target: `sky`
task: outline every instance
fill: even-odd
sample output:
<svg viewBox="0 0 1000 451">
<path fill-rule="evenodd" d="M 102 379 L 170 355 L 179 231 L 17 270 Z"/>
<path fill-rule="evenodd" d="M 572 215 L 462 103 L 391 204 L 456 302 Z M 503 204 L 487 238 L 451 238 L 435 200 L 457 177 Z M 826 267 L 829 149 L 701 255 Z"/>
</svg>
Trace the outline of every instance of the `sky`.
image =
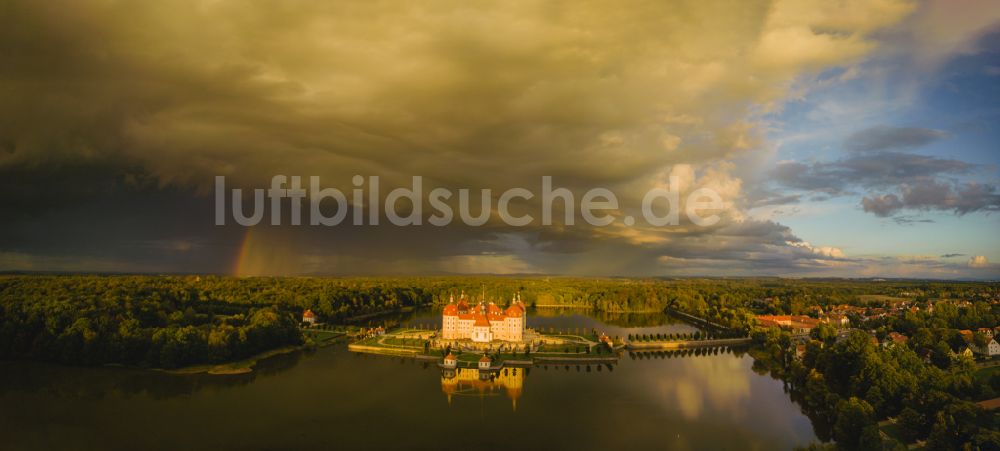
<svg viewBox="0 0 1000 451">
<path fill-rule="evenodd" d="M 441 274 L 466 273 L 662 277 L 707 276 L 870 277 L 1000 280 L 1000 3 L 993 1 L 803 1 L 453 2 L 171 1 L 155 2 L 96 0 L 41 2 L 13 0 L 0 7 L 0 270 L 265 275 Z M 274 175 L 320 176 L 324 185 L 350 192 L 354 175 L 379 176 L 382 195 L 420 175 L 426 188 L 492 190 L 494 211 L 484 226 L 380 225 L 215 225 L 215 176 L 225 176 L 227 189 L 267 189 Z M 544 175 L 579 199 L 589 188 L 606 187 L 620 199 L 611 226 L 567 225 L 557 209 L 554 224 L 507 225 L 495 210 L 498 193 L 517 186 L 538 192 Z M 718 223 L 704 227 L 686 220 L 672 226 L 624 225 L 623 218 L 637 215 L 645 192 L 668 186 L 673 175 L 682 197 L 704 187 L 719 194 Z M 538 211 L 540 198 L 514 200 L 512 211 Z"/>
</svg>

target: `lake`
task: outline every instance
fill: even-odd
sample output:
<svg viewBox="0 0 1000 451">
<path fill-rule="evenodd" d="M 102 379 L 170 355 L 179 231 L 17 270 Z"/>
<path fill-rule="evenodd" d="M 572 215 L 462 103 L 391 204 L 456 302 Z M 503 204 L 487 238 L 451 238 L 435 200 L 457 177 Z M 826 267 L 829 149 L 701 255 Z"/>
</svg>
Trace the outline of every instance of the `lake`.
<svg viewBox="0 0 1000 451">
<path fill-rule="evenodd" d="M 75 368 L 24 362 L 0 362 L 0 449 L 367 449 L 512 449 L 787 449 L 816 440 L 812 425 L 785 391 L 781 381 L 753 372 L 753 359 L 739 350 L 671 358 L 625 354 L 618 365 L 544 366 L 509 371 L 492 381 L 481 381 L 469 374 L 445 378 L 438 366 L 406 359 L 349 353 L 343 343 L 328 347 L 278 356 L 259 363 L 254 373 L 239 375 L 180 375 L 126 368 Z M 698 330 L 663 315 L 607 315 L 560 311 L 530 312 L 528 327 L 558 328 L 593 327 L 610 335 L 691 332 Z M 368 321 L 410 325 L 439 325 L 438 313 L 427 311 Z"/>
</svg>

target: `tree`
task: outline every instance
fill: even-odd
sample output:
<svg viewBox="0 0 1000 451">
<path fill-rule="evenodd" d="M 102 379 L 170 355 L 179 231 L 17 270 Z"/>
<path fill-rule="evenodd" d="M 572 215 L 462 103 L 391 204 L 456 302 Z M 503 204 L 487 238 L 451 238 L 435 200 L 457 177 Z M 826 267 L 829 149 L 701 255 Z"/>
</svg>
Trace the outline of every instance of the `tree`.
<svg viewBox="0 0 1000 451">
<path fill-rule="evenodd" d="M 910 407 L 905 407 L 897 417 L 897 422 L 901 436 L 908 443 L 912 442 L 922 437 L 926 434 L 925 429 L 925 420 L 921 414 Z"/>
<path fill-rule="evenodd" d="M 939 341 L 934 347 L 931 356 L 931 363 L 932 363 L 939 368 L 946 369 L 951 365 L 951 348 L 943 341 Z"/>
<path fill-rule="evenodd" d="M 838 445 L 846 449 L 862 449 L 862 445 L 866 445 L 865 449 L 876 449 L 867 447 L 873 445 L 867 441 L 871 440 L 869 428 L 875 428 L 875 438 L 877 439 L 877 427 L 874 420 L 874 412 L 872 406 L 865 401 L 856 397 L 852 397 L 839 403 L 836 410 L 836 421 L 833 428 L 833 435 Z"/>
<path fill-rule="evenodd" d="M 831 325 L 827 323 L 822 323 L 810 332 L 810 336 L 815 339 L 823 342 L 829 345 L 835 341 L 837 334 L 837 330 Z"/>
<path fill-rule="evenodd" d="M 970 402 L 958 401 L 949 404 L 935 415 L 935 420 L 927 441 L 927 449 L 961 449 L 968 445 L 969 449 L 995 449 L 1000 443 L 1000 433 L 996 433 L 995 426 L 988 418 L 990 414 L 978 408 Z M 990 429 L 983 428 L 980 423 L 987 425 Z"/>
<path fill-rule="evenodd" d="M 986 348 L 991 338 L 980 332 L 973 333 L 973 342 L 977 348 L 982 349 Z"/>
</svg>

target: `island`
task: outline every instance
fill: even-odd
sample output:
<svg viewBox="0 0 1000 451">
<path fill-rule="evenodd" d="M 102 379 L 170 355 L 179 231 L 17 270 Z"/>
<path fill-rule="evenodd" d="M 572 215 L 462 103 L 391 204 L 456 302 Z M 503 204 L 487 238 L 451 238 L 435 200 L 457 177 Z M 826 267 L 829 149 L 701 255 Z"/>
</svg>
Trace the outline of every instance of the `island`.
<svg viewBox="0 0 1000 451">
<path fill-rule="evenodd" d="M 402 327 L 389 330 L 380 327 L 363 330 L 347 348 L 353 352 L 410 357 L 423 360 L 436 361 L 446 369 L 475 369 L 485 375 L 504 366 L 527 367 L 542 363 L 616 364 L 627 344 L 620 338 L 613 338 L 598 330 L 541 331 L 527 327 L 527 308 L 519 293 L 512 296 L 506 306 L 501 307 L 498 300 L 488 298 L 484 290 L 482 295 L 475 301 L 462 291 L 456 299 L 453 293 L 441 313 L 441 328 L 434 330 Z"/>
</svg>

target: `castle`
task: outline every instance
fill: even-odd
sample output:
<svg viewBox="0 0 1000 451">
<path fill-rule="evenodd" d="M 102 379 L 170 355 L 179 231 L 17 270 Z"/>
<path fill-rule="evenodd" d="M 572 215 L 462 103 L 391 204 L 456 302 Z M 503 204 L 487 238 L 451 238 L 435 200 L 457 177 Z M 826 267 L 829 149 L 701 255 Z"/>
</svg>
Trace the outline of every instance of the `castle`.
<svg viewBox="0 0 1000 451">
<path fill-rule="evenodd" d="M 513 298 L 510 306 L 505 310 L 491 302 L 480 301 L 477 305 L 471 306 L 467 303 L 463 292 L 457 305 L 452 295 L 442 314 L 442 339 L 470 339 L 474 342 L 487 343 L 497 340 L 513 342 L 522 342 L 524 334 L 526 310 L 518 295 Z"/>
</svg>

